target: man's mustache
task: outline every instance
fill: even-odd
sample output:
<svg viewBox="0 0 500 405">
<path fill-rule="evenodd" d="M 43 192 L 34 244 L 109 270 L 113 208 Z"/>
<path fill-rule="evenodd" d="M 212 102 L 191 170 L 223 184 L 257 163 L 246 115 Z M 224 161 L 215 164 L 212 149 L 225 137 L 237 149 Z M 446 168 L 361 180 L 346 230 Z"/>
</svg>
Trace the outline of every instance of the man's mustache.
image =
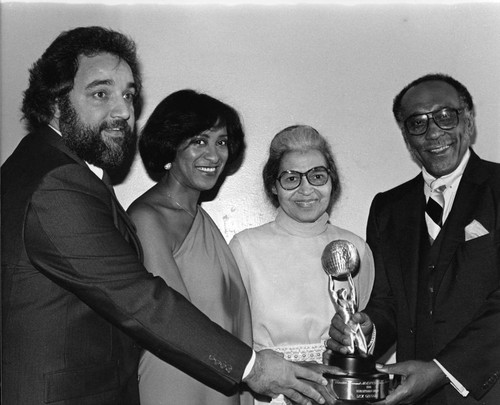
<svg viewBox="0 0 500 405">
<path fill-rule="evenodd" d="M 117 130 L 130 131 L 131 129 L 126 120 L 121 119 L 117 119 L 110 122 L 104 122 L 100 125 L 99 129 L 100 131 L 107 130 Z"/>
</svg>

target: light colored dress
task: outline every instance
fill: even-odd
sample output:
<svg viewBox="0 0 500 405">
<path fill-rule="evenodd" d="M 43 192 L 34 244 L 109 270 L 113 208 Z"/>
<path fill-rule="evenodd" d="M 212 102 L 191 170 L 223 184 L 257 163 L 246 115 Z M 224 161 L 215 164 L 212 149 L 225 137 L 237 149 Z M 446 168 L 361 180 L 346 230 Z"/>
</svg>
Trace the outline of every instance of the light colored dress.
<svg viewBox="0 0 500 405">
<path fill-rule="evenodd" d="M 329 293 L 328 283 L 329 279 L 322 267 L 321 256 L 326 245 L 333 240 L 342 239 L 352 242 L 358 250 L 362 266 L 353 279 L 359 302 L 359 309 L 364 308 L 367 304 L 374 280 L 374 265 L 372 253 L 365 241 L 353 233 L 330 224 L 328 214 L 323 214 L 315 223 L 300 223 L 290 217 L 279 207 L 275 221 L 253 228 L 245 230 L 235 235 L 229 245 L 238 264 L 249 297 L 252 319 L 254 349 L 258 351 L 269 347 L 284 354 L 287 359 L 294 361 L 312 361 L 321 362 L 331 320 L 335 312 Z M 348 287 L 347 281 L 335 281 L 335 290 Z M 255 401 L 258 405 L 267 403 Z"/>
<path fill-rule="evenodd" d="M 226 242 L 219 230 L 208 214 L 199 206 L 190 230 L 178 250 L 174 252 L 174 258 L 180 271 L 185 288 L 178 290 L 215 322 L 247 343 L 251 345 L 251 322 L 247 296 L 236 263 Z M 162 361 L 149 352 L 145 352 L 141 358 L 139 366 L 139 385 L 141 405 L 229 405 L 252 404 L 250 393 L 228 397 L 204 385 L 178 369 Z M 158 274 L 169 284 L 169 272 Z M 172 284 L 177 284 L 178 280 L 172 279 Z"/>
</svg>

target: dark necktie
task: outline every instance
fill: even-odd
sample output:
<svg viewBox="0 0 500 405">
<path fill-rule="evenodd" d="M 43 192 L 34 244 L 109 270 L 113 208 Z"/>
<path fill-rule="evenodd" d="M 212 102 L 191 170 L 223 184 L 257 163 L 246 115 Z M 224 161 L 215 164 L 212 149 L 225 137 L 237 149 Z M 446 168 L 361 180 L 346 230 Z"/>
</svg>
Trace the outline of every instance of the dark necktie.
<svg viewBox="0 0 500 405">
<path fill-rule="evenodd" d="M 102 180 L 114 196 L 116 197 L 116 196 L 111 179 L 107 172 L 105 171 L 103 171 L 103 175 Z"/>
<path fill-rule="evenodd" d="M 436 239 L 441 229 L 443 223 L 443 219 L 444 199 L 443 192 L 447 186 L 443 185 L 432 191 L 428 199 L 425 212 L 426 212 L 426 220 L 428 231 L 430 237 L 431 243 Z"/>
</svg>

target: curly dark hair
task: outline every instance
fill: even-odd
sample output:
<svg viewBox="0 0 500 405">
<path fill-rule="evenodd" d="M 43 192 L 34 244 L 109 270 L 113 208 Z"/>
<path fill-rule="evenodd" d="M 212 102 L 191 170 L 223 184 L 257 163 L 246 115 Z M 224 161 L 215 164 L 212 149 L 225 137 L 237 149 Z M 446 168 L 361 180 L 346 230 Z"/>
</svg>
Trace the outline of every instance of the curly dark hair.
<svg viewBox="0 0 500 405">
<path fill-rule="evenodd" d="M 323 154 L 327 162 L 327 167 L 330 171 L 330 175 L 332 182 L 332 189 L 329 203 L 327 211 L 330 212 L 332 207 L 340 196 L 341 188 L 338 172 L 331 148 L 327 140 L 315 129 L 306 125 L 294 125 L 286 128 L 276 134 L 271 143 L 269 150 L 269 156 L 262 173 L 265 191 L 268 198 L 275 207 L 279 207 L 279 201 L 277 195 L 272 192 L 273 188 L 279 175 L 280 164 L 285 153 L 293 151 L 300 151 L 317 150 Z"/>
<path fill-rule="evenodd" d="M 115 55 L 128 64 L 132 72 L 137 92 L 137 96 L 134 102 L 134 107 L 139 111 L 141 82 L 139 63 L 136 52 L 135 42 L 123 34 L 106 28 L 95 26 L 81 27 L 62 32 L 45 51 L 41 57 L 34 63 L 30 70 L 29 87 L 24 93 L 22 108 L 23 117 L 26 121 L 30 130 L 38 128 L 49 123 L 53 117 L 57 100 L 67 95 L 73 88 L 75 76 L 79 66 L 79 57 L 83 55 L 88 57 L 103 53 L 109 53 Z"/>
<path fill-rule="evenodd" d="M 243 130 L 239 115 L 236 110 L 224 103 L 206 94 L 199 93 L 191 89 L 185 89 L 170 94 L 159 103 L 143 127 L 139 141 L 139 150 L 144 165 L 150 176 L 154 179 L 158 179 L 164 172 L 164 165 L 175 160 L 177 150 L 184 141 L 212 128 L 226 127 L 228 136 L 228 146 L 229 154 L 225 169 L 226 173 L 234 171 L 239 164 L 245 147 Z"/>
<path fill-rule="evenodd" d="M 403 113 L 401 110 L 402 99 L 408 90 L 422 83 L 432 81 L 439 81 L 447 83 L 453 87 L 458 93 L 460 101 L 467 110 L 473 113 L 474 111 L 474 106 L 471 94 L 464 85 L 452 77 L 442 73 L 432 73 L 423 76 L 413 81 L 403 88 L 393 100 L 393 113 L 397 122 L 400 123 L 404 120 Z"/>
</svg>

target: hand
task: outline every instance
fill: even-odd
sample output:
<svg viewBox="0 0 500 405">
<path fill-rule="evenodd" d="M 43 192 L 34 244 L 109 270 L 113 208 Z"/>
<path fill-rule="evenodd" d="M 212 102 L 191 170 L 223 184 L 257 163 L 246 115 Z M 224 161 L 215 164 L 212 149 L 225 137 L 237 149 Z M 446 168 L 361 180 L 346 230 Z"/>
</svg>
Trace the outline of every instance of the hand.
<svg viewBox="0 0 500 405">
<path fill-rule="evenodd" d="M 435 390 L 448 382 L 446 375 L 442 371 L 437 364 L 432 361 L 427 362 L 414 360 L 382 366 L 377 366 L 378 370 L 384 372 L 401 376 L 401 384 L 396 387 L 383 401 L 376 403 L 380 405 L 414 404 Z"/>
<path fill-rule="evenodd" d="M 327 342 L 327 347 L 332 350 L 340 353 L 347 354 L 349 353 L 349 347 L 351 344 L 353 337 L 353 332 L 350 326 L 346 325 L 339 313 L 336 313 L 332 319 L 329 331 L 330 338 Z M 362 312 L 358 312 L 353 315 L 351 319 L 351 323 L 359 323 L 362 331 L 368 342 L 373 330 L 373 324 L 368 315 Z"/>
<path fill-rule="evenodd" d="M 308 368 L 324 375 L 327 374 L 346 375 L 346 373 L 341 369 L 337 367 L 324 365 L 325 364 L 319 364 L 315 362 L 298 362 L 294 364 L 299 364 L 304 367 Z M 308 382 L 308 384 L 312 385 L 323 397 L 328 405 L 340 404 L 340 403 L 334 392 L 330 388 L 329 390 L 330 385 L 325 386 L 311 382 Z M 314 401 L 313 404 L 317 404 Z"/>
<path fill-rule="evenodd" d="M 327 381 L 322 375 L 323 370 L 330 371 L 331 367 L 317 364 L 318 367 L 311 368 L 307 368 L 295 363 L 287 361 L 279 354 L 271 350 L 263 350 L 256 353 L 256 361 L 250 373 L 243 381 L 255 392 L 274 398 L 280 394 L 284 395 L 292 401 L 301 405 L 312 405 L 313 401 L 319 404 L 325 404 L 325 399 L 310 383 L 316 384 L 320 386 L 327 386 Z"/>
<path fill-rule="evenodd" d="M 322 356 L 322 364 L 328 365 L 329 363 L 330 365 L 333 359 L 333 352 L 332 350 L 327 348 L 323 353 Z"/>
</svg>

